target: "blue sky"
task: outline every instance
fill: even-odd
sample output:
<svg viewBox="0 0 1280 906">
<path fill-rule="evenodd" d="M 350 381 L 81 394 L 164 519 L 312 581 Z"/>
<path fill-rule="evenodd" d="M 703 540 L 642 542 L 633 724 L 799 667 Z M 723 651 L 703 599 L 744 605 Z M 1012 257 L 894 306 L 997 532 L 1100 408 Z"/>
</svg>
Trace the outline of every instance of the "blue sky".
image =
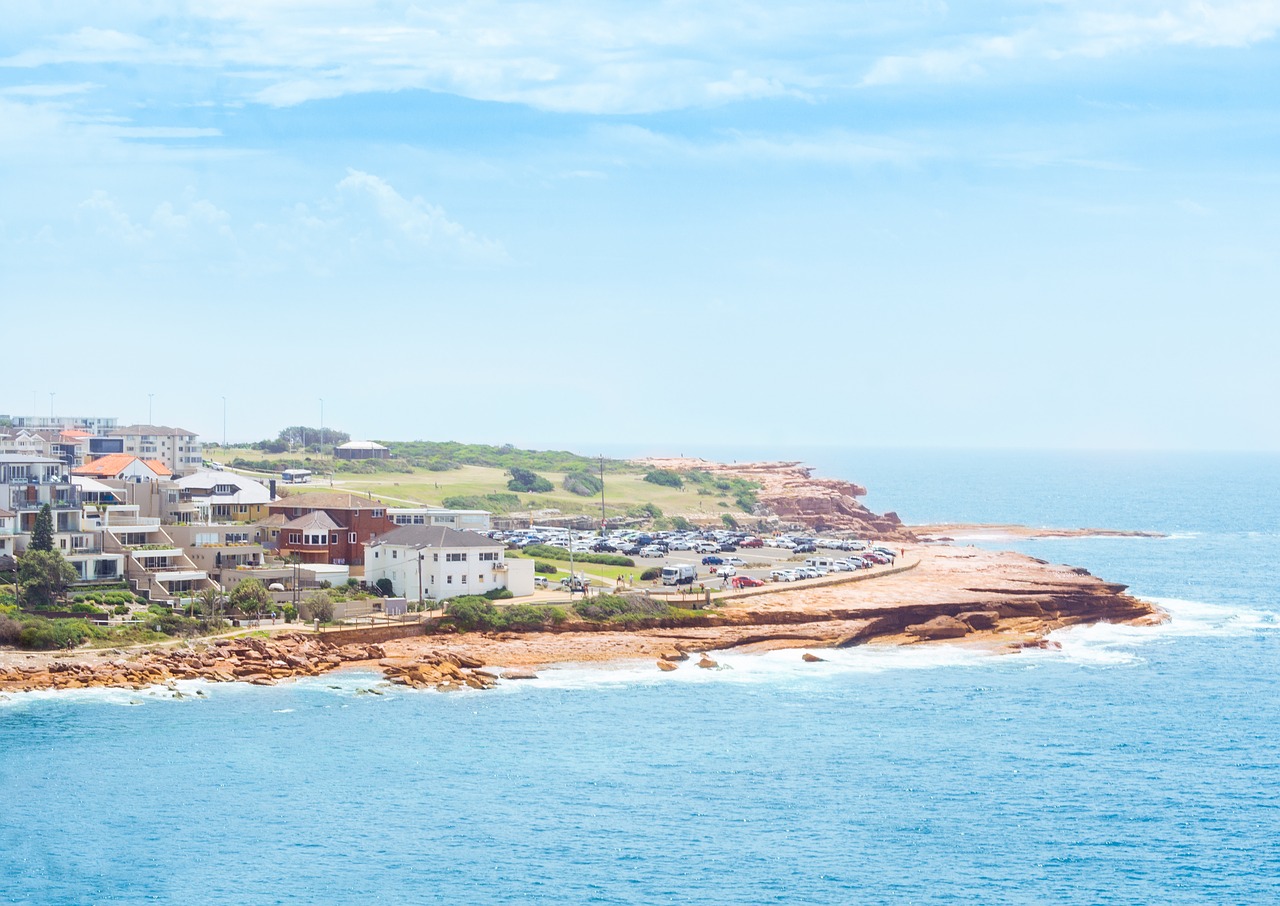
<svg viewBox="0 0 1280 906">
<path fill-rule="evenodd" d="M 220 438 L 224 395 L 232 441 L 273 434 L 282 425 L 325 420 L 360 437 L 448 439 L 575 447 L 611 442 L 681 453 L 709 443 L 1076 448 L 1280 449 L 1280 355 L 1279 2 L 679 3 L 142 2 L 64 2 L 10 9 L 0 39 L 0 285 L 9 363 L 0 412 L 61 411 L 144 420 L 152 393 L 155 419 Z"/>
</svg>

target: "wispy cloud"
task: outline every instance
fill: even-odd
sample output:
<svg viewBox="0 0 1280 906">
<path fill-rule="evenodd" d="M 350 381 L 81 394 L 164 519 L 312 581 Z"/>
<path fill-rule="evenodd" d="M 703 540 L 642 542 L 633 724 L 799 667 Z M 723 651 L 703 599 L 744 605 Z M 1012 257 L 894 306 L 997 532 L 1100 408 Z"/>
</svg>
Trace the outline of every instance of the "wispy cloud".
<svg viewBox="0 0 1280 906">
<path fill-rule="evenodd" d="M 931 46 L 878 57 L 858 82 L 864 88 L 911 82 L 944 82 L 975 79 L 993 73 L 997 68 L 1018 63 L 1043 63 L 1074 57 L 1102 57 L 1160 46 L 1243 47 L 1271 39 L 1280 31 L 1280 4 L 1272 0 L 1222 0 L 1216 3 L 1190 0 L 1172 4 L 1138 0 L 1134 2 L 1047 4 L 1027 27 L 1007 33 L 945 36 Z"/>
</svg>

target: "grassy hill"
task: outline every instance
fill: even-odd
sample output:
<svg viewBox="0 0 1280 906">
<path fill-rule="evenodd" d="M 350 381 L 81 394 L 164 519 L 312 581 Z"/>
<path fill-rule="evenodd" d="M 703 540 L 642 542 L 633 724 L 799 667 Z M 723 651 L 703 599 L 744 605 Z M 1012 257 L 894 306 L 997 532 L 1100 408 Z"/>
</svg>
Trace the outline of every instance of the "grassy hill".
<svg viewBox="0 0 1280 906">
<path fill-rule="evenodd" d="M 249 448 L 205 449 L 208 457 L 262 479 L 279 474 L 284 468 L 303 467 L 315 472 L 311 484 L 287 488 L 293 494 L 339 488 L 362 494 L 368 493 L 398 505 L 437 505 L 487 509 L 498 514 L 552 508 L 567 514 L 600 514 L 600 496 L 583 497 L 564 490 L 565 476 L 576 469 L 599 474 L 600 460 L 561 451 L 532 451 L 509 447 L 419 442 L 384 442 L 398 455 L 387 461 L 356 461 L 354 469 L 340 467 L 353 465 L 314 455 L 284 454 L 270 455 Z M 696 521 L 718 521 L 725 512 L 740 518 L 749 510 L 750 499 L 743 499 L 745 484 L 688 481 L 679 489 L 643 481 L 648 469 L 636 463 L 605 459 L 605 514 L 611 517 L 639 514 L 640 508 L 651 505 L 666 517 L 679 516 Z M 513 494 L 507 489 L 509 467 L 532 469 L 555 486 L 549 493 Z"/>
</svg>

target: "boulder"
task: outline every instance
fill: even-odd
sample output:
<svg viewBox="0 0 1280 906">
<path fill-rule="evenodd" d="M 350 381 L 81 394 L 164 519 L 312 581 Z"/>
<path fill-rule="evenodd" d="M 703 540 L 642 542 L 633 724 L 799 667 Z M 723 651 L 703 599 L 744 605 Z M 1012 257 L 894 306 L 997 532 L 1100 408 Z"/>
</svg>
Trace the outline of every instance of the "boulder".
<svg viewBox="0 0 1280 906">
<path fill-rule="evenodd" d="M 676 663 L 664 659 L 660 659 L 656 662 L 659 669 L 666 672 L 674 671 L 678 668 Z"/>
<path fill-rule="evenodd" d="M 682 662 L 688 660 L 690 656 L 686 653 L 678 650 L 677 651 L 661 653 L 659 656 L 662 660 L 672 662 Z"/>
<path fill-rule="evenodd" d="M 973 630 L 989 630 L 995 628 L 1000 617 L 999 613 L 995 611 L 969 611 L 958 614 L 957 618 L 970 626 Z"/>
<path fill-rule="evenodd" d="M 940 615 L 922 624 L 911 625 L 906 628 L 906 632 L 923 640 L 953 639 L 962 637 L 971 631 L 969 625 L 954 617 L 946 615 Z"/>
<path fill-rule="evenodd" d="M 501 678 L 505 680 L 528 680 L 537 679 L 537 673 L 531 668 L 521 667 L 509 668 L 501 672 Z"/>
<path fill-rule="evenodd" d="M 706 669 L 716 668 L 720 666 L 716 661 L 704 654 L 698 662 L 697 666 Z"/>
<path fill-rule="evenodd" d="M 810 653 L 806 653 L 802 655 L 802 660 L 809 663 L 823 662 L 826 660 Z"/>
</svg>

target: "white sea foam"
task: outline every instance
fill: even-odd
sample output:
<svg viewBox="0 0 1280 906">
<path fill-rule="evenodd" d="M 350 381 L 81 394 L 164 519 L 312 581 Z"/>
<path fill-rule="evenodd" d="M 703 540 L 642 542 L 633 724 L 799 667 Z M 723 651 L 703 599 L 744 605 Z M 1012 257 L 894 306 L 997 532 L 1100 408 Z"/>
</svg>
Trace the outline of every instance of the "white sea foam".
<svg viewBox="0 0 1280 906">
<path fill-rule="evenodd" d="M 1137 651 L 1144 645 L 1166 643 L 1180 638 L 1197 637 L 1238 637 L 1280 629 L 1280 614 L 1270 611 L 1178 599 L 1148 597 L 1144 599 L 1168 612 L 1169 618 L 1165 623 L 1154 626 L 1136 626 L 1106 623 L 1070 627 L 1050 633 L 1049 638 L 1062 645 L 1062 655 L 1081 662 L 1104 665 L 1118 665 L 1141 660 Z"/>
<path fill-rule="evenodd" d="M 982 649 L 943 645 L 926 645 L 899 647 L 867 645 L 844 649 L 817 648 L 809 652 L 824 659 L 820 662 L 805 662 L 802 657 L 808 649 L 796 648 L 757 653 L 713 651 L 708 656 L 719 665 L 714 668 L 699 668 L 697 655 L 677 664 L 675 671 L 660 671 L 651 659 L 602 663 L 584 663 L 553 665 L 538 670 L 538 680 L 505 681 L 498 687 L 506 691 L 516 691 L 521 688 L 579 689 L 641 684 L 678 683 L 712 684 L 716 683 L 765 684 L 779 681 L 829 678 L 834 675 L 872 674 L 895 670 L 914 670 L 985 665 L 998 659 Z"/>
</svg>

